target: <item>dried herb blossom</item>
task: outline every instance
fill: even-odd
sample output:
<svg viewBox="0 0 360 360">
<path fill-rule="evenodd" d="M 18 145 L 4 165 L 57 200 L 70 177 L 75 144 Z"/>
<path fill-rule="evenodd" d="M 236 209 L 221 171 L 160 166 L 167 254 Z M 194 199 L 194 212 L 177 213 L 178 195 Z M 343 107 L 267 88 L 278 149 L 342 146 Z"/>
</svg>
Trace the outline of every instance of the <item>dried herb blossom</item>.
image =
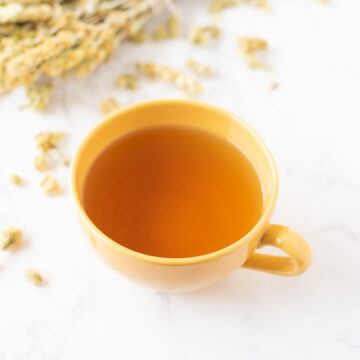
<svg viewBox="0 0 360 360">
<path fill-rule="evenodd" d="M 240 37 L 238 40 L 238 47 L 240 52 L 244 59 L 247 63 L 249 67 L 253 69 L 258 68 L 269 68 L 267 65 L 262 63 L 259 59 L 257 53 L 260 51 L 264 51 L 268 49 L 268 44 L 265 40 L 257 38 Z"/>
<path fill-rule="evenodd" d="M 4 230 L 0 237 L 0 249 L 2 250 L 6 250 L 8 249 L 12 246 L 21 242 L 22 236 L 22 232 L 21 230 L 14 227 L 9 227 L 8 229 Z"/>
<path fill-rule="evenodd" d="M 37 135 L 35 138 L 35 142 L 37 147 L 38 148 L 45 152 L 57 146 L 59 140 L 63 138 L 65 135 L 65 133 L 61 132 L 54 133 L 49 131 L 47 131 Z"/>
<path fill-rule="evenodd" d="M 174 84 L 181 89 L 185 91 L 188 95 L 192 95 L 201 94 L 203 91 L 201 84 L 194 78 L 183 73 L 175 69 L 173 69 L 167 66 L 161 65 L 154 63 L 138 63 L 137 67 L 140 72 L 145 75 L 152 79 L 158 78 L 170 83 Z"/>
<path fill-rule="evenodd" d="M 40 186 L 44 194 L 49 195 L 57 195 L 61 192 L 60 187 L 56 179 L 51 175 L 46 175 L 44 179 L 41 181 Z"/>
<path fill-rule="evenodd" d="M 36 156 L 34 160 L 34 168 L 39 171 L 44 171 L 48 170 L 48 164 L 47 160 L 46 155 L 45 153 L 41 153 L 37 155 Z"/>
<path fill-rule="evenodd" d="M 214 74 L 213 70 L 209 67 L 201 63 L 195 61 L 191 59 L 188 59 L 186 62 L 186 66 L 191 70 L 198 75 L 206 77 L 210 77 L 210 76 L 214 75 Z"/>
<path fill-rule="evenodd" d="M 26 95 L 29 100 L 28 104 L 22 107 L 22 109 L 27 108 L 33 108 L 37 111 L 40 112 L 44 111 L 48 104 L 50 100 L 53 93 L 54 87 L 53 83 L 36 83 L 31 85 L 26 88 Z"/>
<path fill-rule="evenodd" d="M 29 282 L 37 286 L 44 286 L 45 284 L 45 282 L 42 276 L 38 271 L 31 269 L 27 269 L 24 273 L 25 276 Z"/>
<path fill-rule="evenodd" d="M 123 73 L 125 74 L 121 74 L 117 79 L 117 85 L 123 89 L 134 90 L 137 88 L 137 84 L 138 80 L 137 74 L 133 73 Z"/>
<path fill-rule="evenodd" d="M 212 41 L 219 38 L 220 34 L 220 30 L 218 26 L 214 25 L 209 25 L 211 26 L 199 27 L 194 27 L 190 29 L 189 33 L 189 37 L 192 43 L 196 44 L 197 45 L 205 46 L 209 45 Z"/>
<path fill-rule="evenodd" d="M 120 108 L 120 106 L 117 101 L 113 98 L 107 98 L 109 99 L 102 100 L 100 107 L 101 113 L 104 115 L 108 115 Z"/>
<path fill-rule="evenodd" d="M 10 178 L 10 181 L 14 184 L 19 186 L 23 184 L 24 182 L 22 178 L 18 175 L 17 174 L 13 174 Z"/>
<path fill-rule="evenodd" d="M 157 41 L 159 41 L 174 38 L 178 36 L 179 36 L 180 30 L 180 24 L 179 19 L 175 16 L 171 15 L 169 18 L 165 23 L 160 25 L 156 28 L 152 34 L 152 38 Z"/>
</svg>

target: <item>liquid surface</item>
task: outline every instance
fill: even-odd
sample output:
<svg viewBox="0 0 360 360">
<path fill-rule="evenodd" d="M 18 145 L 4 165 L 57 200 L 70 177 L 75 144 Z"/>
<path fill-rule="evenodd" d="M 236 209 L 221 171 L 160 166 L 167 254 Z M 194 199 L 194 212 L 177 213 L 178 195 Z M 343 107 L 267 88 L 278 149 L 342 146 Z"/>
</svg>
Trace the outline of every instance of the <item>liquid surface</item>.
<svg viewBox="0 0 360 360">
<path fill-rule="evenodd" d="M 204 131 L 182 126 L 156 126 L 135 131 L 118 139 L 108 146 L 96 159 L 90 168 L 84 185 L 83 202 L 86 213 L 98 228 L 112 239 L 122 245 L 139 252 L 154 256 L 175 258 L 197 256 L 213 252 L 234 243 L 247 233 L 261 217 L 263 206 L 262 188 L 256 172 L 249 160 L 240 149 L 225 139 Z"/>
</svg>

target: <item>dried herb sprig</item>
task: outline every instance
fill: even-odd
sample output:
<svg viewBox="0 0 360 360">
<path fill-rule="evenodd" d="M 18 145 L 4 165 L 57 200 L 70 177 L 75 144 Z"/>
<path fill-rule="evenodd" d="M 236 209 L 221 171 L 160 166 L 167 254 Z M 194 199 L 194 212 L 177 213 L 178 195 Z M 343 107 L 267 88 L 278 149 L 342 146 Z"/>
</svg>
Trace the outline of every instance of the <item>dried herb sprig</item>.
<svg viewBox="0 0 360 360">
<path fill-rule="evenodd" d="M 52 78 L 61 77 L 73 70 L 78 77 L 87 76 L 99 65 L 109 59 L 117 45 L 126 37 L 137 32 L 148 19 L 160 11 L 164 6 L 164 0 L 101 0 L 93 1 L 73 0 L 61 1 L 1 0 L 0 8 L 0 94 L 7 92 L 19 86 L 31 86 L 43 75 Z"/>
</svg>

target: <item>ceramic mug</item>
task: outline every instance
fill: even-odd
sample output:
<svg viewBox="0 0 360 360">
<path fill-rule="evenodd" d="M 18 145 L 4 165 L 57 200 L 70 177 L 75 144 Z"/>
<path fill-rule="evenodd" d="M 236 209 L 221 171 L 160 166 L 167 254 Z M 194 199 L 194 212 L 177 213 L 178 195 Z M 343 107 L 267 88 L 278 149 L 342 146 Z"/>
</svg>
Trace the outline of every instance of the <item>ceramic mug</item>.
<svg viewBox="0 0 360 360">
<path fill-rule="evenodd" d="M 257 133 L 245 122 L 231 113 L 207 104 L 186 100 L 158 100 L 138 104 L 126 107 L 112 114 L 99 124 L 85 137 L 78 150 L 74 159 L 72 169 L 72 191 L 76 210 L 81 223 L 96 252 L 103 261 L 119 272 L 131 279 L 159 290 L 180 292 L 195 290 L 215 283 L 240 267 L 244 267 L 280 275 L 293 276 L 303 273 L 310 265 L 312 256 L 311 249 L 305 240 L 296 231 L 281 225 L 268 225 L 275 205 L 278 191 L 278 177 L 274 161 L 267 147 Z M 228 246 L 212 253 L 194 257 L 180 258 L 166 258 L 146 255 L 127 248 L 114 241 L 97 228 L 85 212 L 81 199 L 85 178 L 89 168 L 97 156 L 114 140 L 132 131 L 149 126 L 167 124 L 185 125 L 215 133 L 237 144 L 247 155 L 256 169 L 263 186 L 264 200 L 264 207 L 262 215 L 255 226 L 244 236 Z M 274 246 L 284 251 L 288 256 L 278 256 L 259 254 L 255 250 L 264 246 Z"/>
</svg>

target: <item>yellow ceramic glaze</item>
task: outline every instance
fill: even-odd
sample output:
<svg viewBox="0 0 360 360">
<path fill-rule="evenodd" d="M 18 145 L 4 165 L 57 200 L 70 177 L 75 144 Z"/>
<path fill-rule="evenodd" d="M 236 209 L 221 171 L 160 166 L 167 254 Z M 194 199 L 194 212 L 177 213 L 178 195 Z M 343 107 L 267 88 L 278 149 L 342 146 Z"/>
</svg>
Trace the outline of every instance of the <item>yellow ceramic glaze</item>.
<svg viewBox="0 0 360 360">
<path fill-rule="evenodd" d="M 72 190 L 77 213 L 84 230 L 95 250 L 103 261 L 122 274 L 138 282 L 160 290 L 181 292 L 195 290 L 217 282 L 241 266 L 272 273 L 290 276 L 299 275 L 307 269 L 311 262 L 311 249 L 304 239 L 294 231 L 281 225 L 269 225 L 269 221 L 275 205 L 278 191 L 278 179 L 275 164 L 269 150 L 256 132 L 240 118 L 221 109 L 202 103 L 185 100 L 161 100 L 141 103 L 124 108 L 109 116 L 88 134 L 80 146 L 74 160 L 72 170 Z M 222 136 L 236 143 L 248 156 L 257 170 L 263 184 L 264 198 L 264 212 L 257 224 L 248 234 L 231 245 L 218 251 L 201 256 L 185 258 L 164 258 L 146 255 L 129 249 L 113 241 L 100 231 L 86 215 L 81 202 L 82 187 L 89 167 L 100 152 L 115 139 L 129 132 L 143 127 L 163 124 L 186 125 L 210 131 Z M 288 253 L 289 257 L 274 256 L 254 253 L 255 249 L 269 245 L 277 247 Z"/>
</svg>

